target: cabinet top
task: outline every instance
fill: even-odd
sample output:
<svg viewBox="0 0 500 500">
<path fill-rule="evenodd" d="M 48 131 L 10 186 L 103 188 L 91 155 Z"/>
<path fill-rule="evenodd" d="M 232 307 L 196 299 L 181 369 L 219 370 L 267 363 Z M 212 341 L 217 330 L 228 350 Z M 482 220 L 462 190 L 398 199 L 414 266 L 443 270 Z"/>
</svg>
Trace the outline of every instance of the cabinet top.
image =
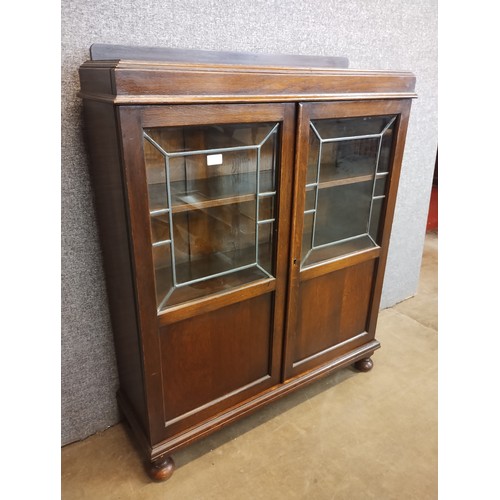
<svg viewBox="0 0 500 500">
<path fill-rule="evenodd" d="M 105 61 L 116 60 L 189 63 L 200 63 L 234 65 L 248 65 L 265 66 L 307 68 L 315 67 L 334 68 L 348 68 L 349 62 L 346 57 L 328 56 L 318 56 L 283 54 L 268 54 L 226 51 L 216 51 L 155 47 L 130 46 L 107 44 L 93 44 L 90 48 L 91 61 Z"/>
<path fill-rule="evenodd" d="M 401 98 L 415 98 L 415 76 L 409 72 L 347 69 L 349 60 L 344 57 L 256 54 L 232 52 L 220 52 L 152 47 L 132 47 L 119 45 L 95 44 L 90 47 L 91 59 L 80 66 L 81 98 L 110 102 L 117 104 L 133 104 L 251 102 L 275 102 Z"/>
</svg>

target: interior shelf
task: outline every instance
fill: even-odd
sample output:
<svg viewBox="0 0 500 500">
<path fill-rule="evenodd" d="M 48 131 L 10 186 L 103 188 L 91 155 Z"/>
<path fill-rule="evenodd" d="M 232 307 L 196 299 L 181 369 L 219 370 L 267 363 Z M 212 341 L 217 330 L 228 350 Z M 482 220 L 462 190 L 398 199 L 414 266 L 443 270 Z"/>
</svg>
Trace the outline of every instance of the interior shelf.
<svg viewBox="0 0 500 500">
<path fill-rule="evenodd" d="M 375 163 L 371 157 L 363 158 L 355 157 L 351 159 L 347 158 L 341 159 L 336 162 L 322 162 L 320 176 L 318 184 L 319 189 L 330 188 L 328 187 L 338 186 L 373 180 L 375 173 Z M 310 182 L 307 186 L 315 185 L 317 182 Z"/>
<path fill-rule="evenodd" d="M 171 183 L 172 213 L 178 213 L 193 210 L 197 210 L 237 203 L 241 203 L 254 200 L 256 189 L 256 172 L 220 176 L 184 181 L 176 181 Z M 152 212 L 166 208 L 166 185 L 162 183 L 148 185 L 150 200 L 150 208 Z M 259 190 L 260 194 L 267 193 L 273 193 L 273 171 L 269 170 L 260 171 Z"/>
</svg>

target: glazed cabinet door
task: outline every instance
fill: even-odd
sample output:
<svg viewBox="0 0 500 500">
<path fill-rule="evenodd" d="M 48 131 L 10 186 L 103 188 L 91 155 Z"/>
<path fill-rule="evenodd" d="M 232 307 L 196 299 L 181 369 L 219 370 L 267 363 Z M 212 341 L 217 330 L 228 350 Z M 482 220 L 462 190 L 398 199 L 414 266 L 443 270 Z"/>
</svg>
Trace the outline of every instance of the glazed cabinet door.
<svg viewBox="0 0 500 500">
<path fill-rule="evenodd" d="M 407 101 L 371 101 L 301 104 L 299 110 L 298 142 L 296 165 L 294 216 L 285 372 L 287 379 L 333 360 L 373 340 L 374 336 L 387 249 L 409 107 Z"/>
<path fill-rule="evenodd" d="M 145 356 L 145 379 L 159 438 L 164 439 L 210 419 L 240 402 L 278 383 L 281 375 L 283 332 L 288 261 L 292 180 L 291 174 L 294 126 L 294 106 L 286 104 L 257 105 L 194 105 L 123 107 L 119 111 L 138 297 Z"/>
</svg>

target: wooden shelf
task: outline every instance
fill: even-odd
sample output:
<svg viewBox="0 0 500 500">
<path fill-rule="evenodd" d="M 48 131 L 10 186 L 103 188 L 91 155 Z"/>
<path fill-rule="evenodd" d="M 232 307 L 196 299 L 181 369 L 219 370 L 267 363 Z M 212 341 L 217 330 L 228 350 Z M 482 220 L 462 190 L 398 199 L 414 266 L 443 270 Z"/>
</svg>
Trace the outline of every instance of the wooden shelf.
<svg viewBox="0 0 500 500">
<path fill-rule="evenodd" d="M 171 182 L 172 214 L 194 210 L 198 210 L 238 203 L 243 203 L 255 200 L 256 180 L 255 172 L 242 174 L 228 175 L 185 181 Z M 150 211 L 166 208 L 166 185 L 162 183 L 148 185 L 150 200 Z M 272 192 L 272 170 L 265 170 L 260 173 L 260 193 Z"/>
<path fill-rule="evenodd" d="M 323 189 L 338 186 L 362 182 L 365 182 L 373 180 L 375 176 L 375 166 L 371 159 L 360 160 L 356 159 L 351 162 L 343 161 L 341 165 L 330 163 L 321 163 L 321 173 L 318 185 L 319 189 Z"/>
<path fill-rule="evenodd" d="M 351 184 L 372 181 L 375 175 L 371 174 L 369 175 L 362 175 L 353 177 L 337 178 L 332 179 L 327 181 L 320 182 L 318 186 L 320 190 L 321 189 L 329 188 L 331 187 Z"/>
</svg>

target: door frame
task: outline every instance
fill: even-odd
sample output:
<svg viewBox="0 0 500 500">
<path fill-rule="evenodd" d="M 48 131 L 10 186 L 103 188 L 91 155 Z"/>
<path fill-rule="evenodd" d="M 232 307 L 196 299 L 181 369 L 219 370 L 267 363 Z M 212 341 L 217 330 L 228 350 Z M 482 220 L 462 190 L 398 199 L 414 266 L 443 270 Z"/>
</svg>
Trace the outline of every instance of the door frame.
<svg viewBox="0 0 500 500">
<path fill-rule="evenodd" d="M 295 105 L 291 103 L 263 104 L 196 104 L 137 106 L 118 106 L 116 110 L 121 145 L 123 180 L 126 192 L 125 199 L 130 233 L 129 238 L 132 257 L 132 271 L 137 299 L 136 307 L 142 344 L 143 380 L 150 422 L 148 431 L 152 442 L 158 442 L 166 438 L 163 402 L 162 363 L 160 352 L 160 327 L 167 328 L 169 324 L 265 294 L 274 291 L 269 363 L 270 378 L 266 385 L 271 386 L 279 383 L 282 369 L 282 350 L 288 273 L 292 179 L 295 129 Z M 281 122 L 279 137 L 280 154 L 276 180 L 275 277 L 185 303 L 157 314 L 156 303 L 148 195 L 143 144 L 143 129 L 149 127 L 270 122 Z"/>
<path fill-rule="evenodd" d="M 283 381 L 299 376 L 306 371 L 315 368 L 367 343 L 374 340 L 390 236 L 393 219 L 398 185 L 411 103 L 411 99 L 396 99 L 394 100 L 371 100 L 328 102 L 299 102 L 298 111 L 293 196 L 290 261 L 289 266 L 289 286 L 287 304 L 287 315 L 284 350 Z M 310 121 L 316 119 L 359 117 L 379 115 L 397 115 L 394 138 L 391 155 L 385 207 L 380 216 L 380 247 L 361 251 L 333 258 L 305 270 L 300 270 L 305 200 L 305 186 L 309 148 Z M 301 363 L 299 367 L 294 367 L 294 352 L 299 306 L 300 283 L 304 280 L 318 277 L 375 258 L 375 270 L 368 315 L 366 332 L 353 342 L 340 342 L 337 349 L 333 346 L 313 356 L 310 362 Z"/>
</svg>

